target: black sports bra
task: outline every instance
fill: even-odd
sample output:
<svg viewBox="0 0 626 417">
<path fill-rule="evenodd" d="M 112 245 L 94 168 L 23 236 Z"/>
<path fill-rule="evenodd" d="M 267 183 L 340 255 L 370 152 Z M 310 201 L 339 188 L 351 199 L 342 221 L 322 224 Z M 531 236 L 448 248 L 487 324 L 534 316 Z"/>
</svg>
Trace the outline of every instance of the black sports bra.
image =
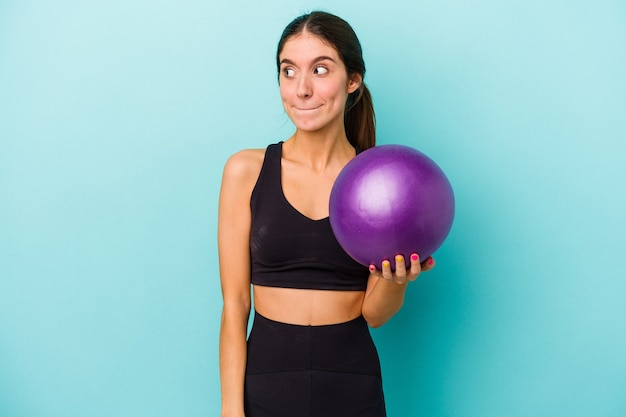
<svg viewBox="0 0 626 417">
<path fill-rule="evenodd" d="M 281 179 L 282 142 L 268 146 L 260 174 L 252 193 L 250 202 L 252 218 L 250 239 L 251 261 L 251 281 L 254 285 L 289 288 L 331 290 L 366 290 L 369 269 L 355 261 L 341 248 L 332 231 L 328 217 L 318 220 L 312 220 L 298 211 L 288 202 L 283 193 Z"/>
</svg>

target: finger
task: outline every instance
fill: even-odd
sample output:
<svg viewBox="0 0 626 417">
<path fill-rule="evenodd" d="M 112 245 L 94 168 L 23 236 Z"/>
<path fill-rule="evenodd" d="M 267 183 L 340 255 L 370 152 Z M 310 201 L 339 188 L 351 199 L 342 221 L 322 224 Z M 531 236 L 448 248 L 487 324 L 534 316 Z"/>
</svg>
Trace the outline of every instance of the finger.
<svg viewBox="0 0 626 417">
<path fill-rule="evenodd" d="M 385 279 L 393 281 L 393 274 L 391 270 L 391 264 L 389 260 L 383 260 L 382 263 L 382 277 Z"/>
<path fill-rule="evenodd" d="M 405 283 L 407 279 L 407 270 L 405 264 L 404 257 L 399 254 L 395 256 L 395 272 L 394 281 L 400 284 Z"/>
<path fill-rule="evenodd" d="M 380 271 L 379 272 L 374 264 L 370 264 L 369 267 L 370 274 L 380 278 L 382 278 Z"/>
<path fill-rule="evenodd" d="M 411 280 L 415 280 L 422 270 L 422 267 L 420 263 L 420 259 L 418 254 L 414 252 L 411 256 L 411 266 L 410 268 Z"/>
<path fill-rule="evenodd" d="M 421 267 L 422 271 L 429 271 L 434 268 L 435 264 L 436 264 L 434 258 L 430 257 L 428 257 L 425 261 L 421 263 Z"/>
</svg>

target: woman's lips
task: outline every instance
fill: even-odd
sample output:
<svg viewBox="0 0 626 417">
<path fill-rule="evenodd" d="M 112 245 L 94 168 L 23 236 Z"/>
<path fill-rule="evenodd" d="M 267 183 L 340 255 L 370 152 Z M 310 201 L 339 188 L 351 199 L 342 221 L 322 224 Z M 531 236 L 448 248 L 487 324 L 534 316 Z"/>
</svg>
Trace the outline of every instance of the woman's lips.
<svg viewBox="0 0 626 417">
<path fill-rule="evenodd" d="M 319 106 L 303 108 L 297 107 L 295 107 L 296 110 L 301 111 L 310 111 L 315 110 L 321 107 L 321 105 L 319 105 Z"/>
</svg>

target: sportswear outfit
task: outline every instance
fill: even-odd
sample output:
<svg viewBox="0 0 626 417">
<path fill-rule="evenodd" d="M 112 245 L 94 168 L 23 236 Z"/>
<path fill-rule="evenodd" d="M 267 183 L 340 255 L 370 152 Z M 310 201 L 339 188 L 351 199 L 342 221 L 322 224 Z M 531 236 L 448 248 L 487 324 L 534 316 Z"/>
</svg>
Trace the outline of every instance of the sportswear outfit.
<svg viewBox="0 0 626 417">
<path fill-rule="evenodd" d="M 314 326 L 288 324 L 268 319 L 255 312 L 252 328 L 248 340 L 244 398 L 246 417 L 386 417 L 379 358 L 366 322 L 362 316 L 344 323 Z M 268 146 L 260 174 L 251 196 L 251 211 L 252 217 L 250 241 L 251 259 L 251 281 L 253 285 L 304 289 L 365 291 L 369 274 L 368 268 L 351 259 L 340 246 L 332 231 L 328 217 L 318 220 L 310 219 L 295 209 L 284 196 L 281 180 L 282 142 Z"/>
</svg>

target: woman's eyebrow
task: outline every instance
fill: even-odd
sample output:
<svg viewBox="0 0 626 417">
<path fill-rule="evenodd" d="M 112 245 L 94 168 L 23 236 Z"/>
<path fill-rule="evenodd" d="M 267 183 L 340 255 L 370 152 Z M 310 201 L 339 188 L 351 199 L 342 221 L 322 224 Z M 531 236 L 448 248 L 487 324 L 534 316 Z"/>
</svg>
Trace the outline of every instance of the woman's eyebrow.
<svg viewBox="0 0 626 417">
<path fill-rule="evenodd" d="M 328 60 L 334 62 L 336 62 L 332 57 L 328 56 L 320 56 L 315 58 L 312 62 L 313 64 L 321 61 Z M 285 58 L 280 61 L 280 65 L 286 64 L 291 65 L 295 65 L 295 63 L 289 59 Z"/>
</svg>

